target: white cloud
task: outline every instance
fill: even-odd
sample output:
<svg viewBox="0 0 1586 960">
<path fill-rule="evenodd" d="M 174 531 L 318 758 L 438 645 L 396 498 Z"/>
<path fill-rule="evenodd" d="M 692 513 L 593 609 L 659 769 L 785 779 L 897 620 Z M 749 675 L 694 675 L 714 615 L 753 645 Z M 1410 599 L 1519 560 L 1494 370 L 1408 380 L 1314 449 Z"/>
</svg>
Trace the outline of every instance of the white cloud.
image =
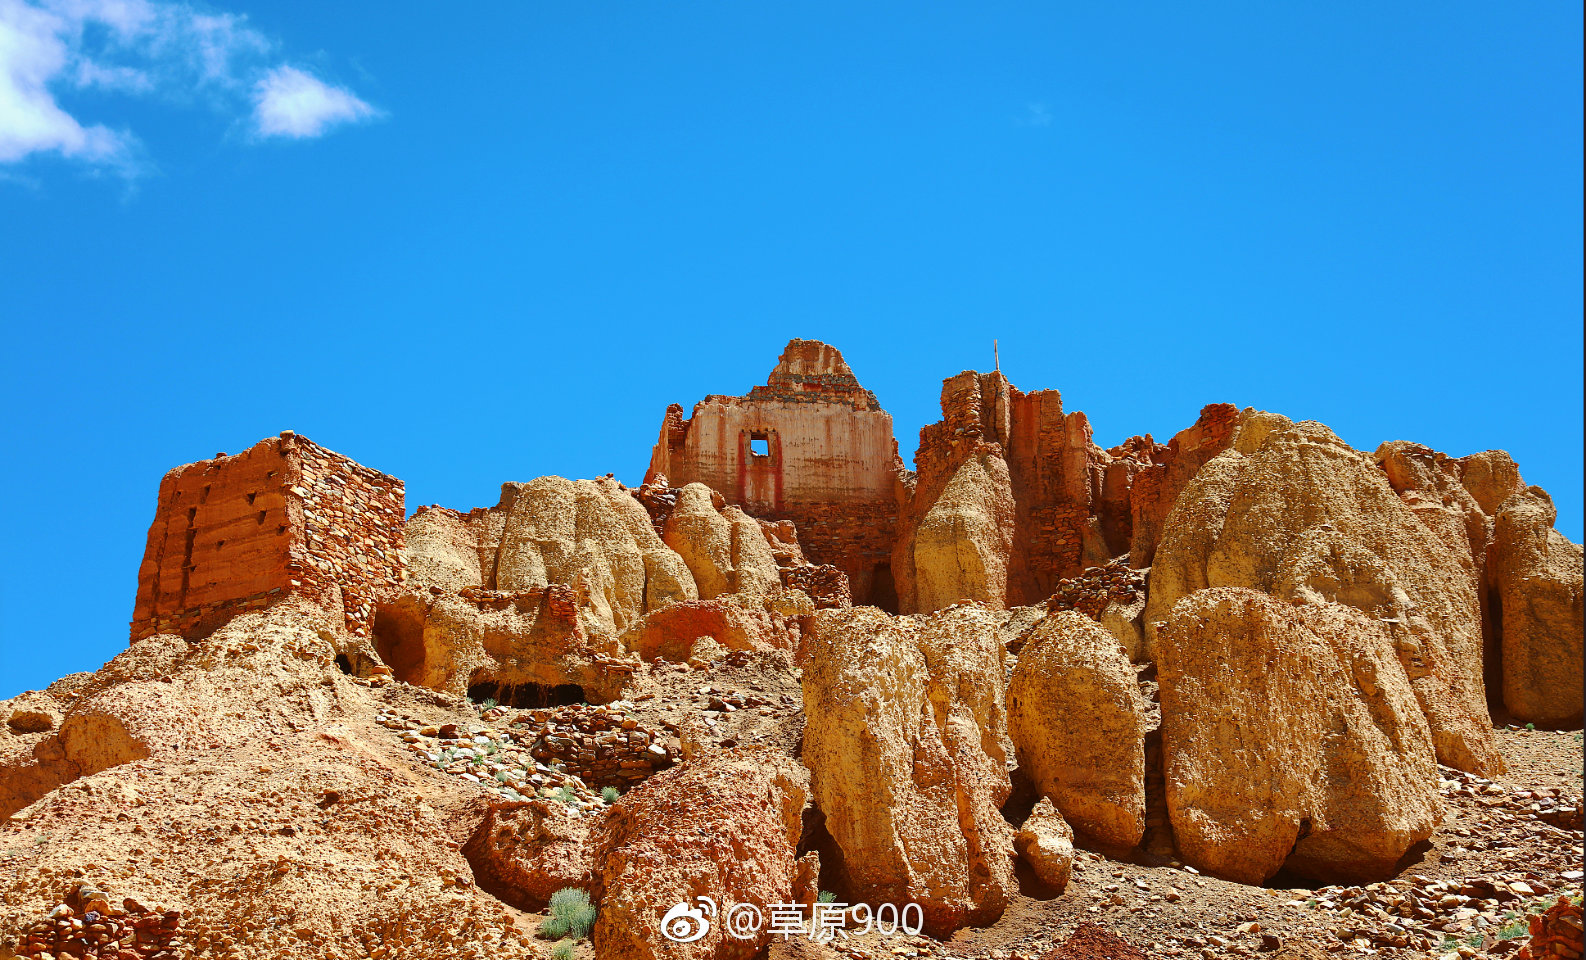
<svg viewBox="0 0 1586 960">
<path fill-rule="evenodd" d="M 81 118 L 86 110 L 63 106 L 60 96 L 72 93 L 149 96 L 183 104 L 199 99 L 221 112 L 251 112 L 254 127 L 262 136 L 317 137 L 338 124 L 375 117 L 379 112 L 347 89 L 333 86 L 300 69 L 269 62 L 278 44 L 249 26 L 245 16 L 203 11 L 176 0 L 0 0 L 0 164 L 16 163 L 33 155 L 56 154 L 94 167 L 113 168 L 131 175 L 138 141 L 129 131 Z"/>
<path fill-rule="evenodd" d="M 16 0 L 0 0 L 0 163 L 14 162 L 32 153 L 54 151 L 68 157 L 98 164 L 118 164 L 128 156 L 131 140 L 127 134 L 115 132 L 102 125 L 85 126 L 58 106 L 47 85 L 65 71 L 72 56 L 63 35 L 69 25 L 62 17 Z"/>
<path fill-rule="evenodd" d="M 257 131 L 261 136 L 281 136 L 295 138 L 318 137 L 335 125 L 368 119 L 378 114 L 373 108 L 346 89 L 328 85 L 312 75 L 289 66 L 281 66 L 273 69 L 256 84 L 254 92 L 254 119 Z"/>
</svg>

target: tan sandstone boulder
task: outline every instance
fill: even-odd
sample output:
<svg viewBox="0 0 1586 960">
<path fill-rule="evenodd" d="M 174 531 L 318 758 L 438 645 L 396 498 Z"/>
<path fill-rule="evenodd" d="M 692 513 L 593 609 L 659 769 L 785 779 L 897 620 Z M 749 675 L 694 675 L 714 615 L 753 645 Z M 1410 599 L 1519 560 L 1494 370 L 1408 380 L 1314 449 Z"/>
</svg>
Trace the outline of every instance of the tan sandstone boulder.
<svg viewBox="0 0 1586 960">
<path fill-rule="evenodd" d="M 1015 506 L 1006 462 L 1000 456 L 984 453 L 963 462 L 938 498 L 923 515 L 904 559 L 912 571 L 915 595 L 913 609 L 921 611 L 939 610 L 962 600 L 981 600 L 1000 607 L 1006 602 L 1008 566 L 1013 537 Z"/>
<path fill-rule="evenodd" d="M 709 754 L 651 777 L 611 808 L 594 841 L 601 851 L 598 878 L 600 912 L 593 934 L 596 955 L 606 960 L 650 960 L 654 958 L 752 958 L 771 940 L 766 924 L 745 940 L 727 934 L 731 904 L 750 904 L 766 917 L 768 904 L 790 902 L 795 895 L 797 874 L 796 851 L 807 794 L 803 770 L 788 757 L 764 748 L 741 748 Z M 700 912 L 711 928 L 702 938 L 678 943 L 662 936 L 662 920 L 678 903 Z M 696 898 L 707 895 L 716 906 L 713 918 Z"/>
<path fill-rule="evenodd" d="M 1073 833 L 1067 822 L 1048 798 L 1043 798 L 1036 805 L 1019 829 L 1014 839 L 1015 848 L 1041 881 L 1059 892 L 1065 889 L 1071 877 L 1074 856 Z"/>
<path fill-rule="evenodd" d="M 1557 510 L 1542 488 L 1531 487 L 1507 499 L 1496 518 L 1489 568 L 1501 601 L 1501 638 L 1504 704 L 1516 720 L 1547 726 L 1580 726 L 1583 709 L 1583 550 L 1553 529 Z"/>
<path fill-rule="evenodd" d="M 614 636 L 648 611 L 674 601 L 698 598 L 692 574 L 681 558 L 662 542 L 642 505 L 610 479 L 570 481 L 559 477 L 543 477 L 525 484 L 505 483 L 498 511 L 504 514 L 492 585 L 501 591 L 522 591 L 553 584 L 578 585 L 581 616 L 590 632 Z"/>
<path fill-rule="evenodd" d="M 1241 418 L 1231 446 L 1201 467 L 1170 513 L 1152 568 L 1145 621 L 1148 649 L 1158 645 L 1158 625 L 1169 618 L 1178 600 L 1206 587 L 1242 586 L 1279 596 L 1343 603 L 1394 627 L 1396 649 L 1432 731 L 1439 761 L 1464 770 L 1492 774 L 1504 769 L 1492 735 L 1483 685 L 1483 647 L 1477 577 L 1470 555 L 1425 523 L 1398 495 L 1372 459 L 1347 446 L 1322 425 L 1252 411 Z"/>
<path fill-rule="evenodd" d="M 773 597 L 782 591 L 777 560 L 767 534 L 760 523 L 735 506 L 722 506 L 722 498 L 703 483 L 690 483 L 679 490 L 676 504 L 666 521 L 664 541 L 684 560 L 693 576 L 701 599 L 710 599 L 726 594 L 737 594 L 753 597 Z"/>
<path fill-rule="evenodd" d="M 1009 731 L 1022 770 L 1079 833 L 1108 846 L 1131 848 L 1140 842 L 1145 826 L 1144 738 L 1145 710 L 1133 668 L 1118 641 L 1094 621 L 1073 610 L 1050 615 L 1033 629 L 1020 653 L 1008 691 Z"/>
<path fill-rule="evenodd" d="M 1014 888 L 1011 829 L 998 811 L 1010 792 L 1002 685 L 1004 648 L 998 638 L 999 612 L 977 605 L 962 605 L 933 615 L 893 618 L 870 606 L 817 612 L 807 643 L 802 687 L 807 723 L 802 755 L 828 830 L 842 851 L 850 901 L 922 905 L 926 929 L 938 937 L 966 925 L 988 925 L 1000 917 Z"/>
<path fill-rule="evenodd" d="M 1196 868 L 1239 882 L 1260 885 L 1284 866 L 1325 882 L 1356 882 L 1389 877 L 1405 851 L 1430 836 L 1441 815 L 1432 737 L 1395 652 L 1392 628 L 1338 603 L 1288 603 L 1249 589 L 1215 588 L 1196 592 L 1178 603 L 1160 634 L 1159 667 L 1167 805 L 1180 852 Z"/>
</svg>

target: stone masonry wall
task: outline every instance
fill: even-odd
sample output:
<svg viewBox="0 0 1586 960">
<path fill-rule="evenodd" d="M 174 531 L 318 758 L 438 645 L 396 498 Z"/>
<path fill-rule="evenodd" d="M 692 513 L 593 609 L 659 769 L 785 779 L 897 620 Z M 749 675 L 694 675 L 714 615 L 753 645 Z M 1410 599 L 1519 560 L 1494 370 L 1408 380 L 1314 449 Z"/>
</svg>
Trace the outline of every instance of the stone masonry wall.
<svg viewBox="0 0 1586 960">
<path fill-rule="evenodd" d="M 896 527 L 896 481 L 902 470 L 889 414 L 880 408 L 873 393 L 862 387 L 836 348 L 811 340 L 792 340 L 765 383 L 741 397 L 708 395 L 686 420 L 680 406 L 668 407 L 646 476 L 646 486 L 663 476 L 675 487 L 701 481 L 757 519 L 794 521 L 806 557 L 815 564 L 834 564 L 848 576 L 856 601 L 891 605 L 890 554 Z M 654 518 L 665 506 L 655 499 L 646 503 Z"/>
<path fill-rule="evenodd" d="M 303 597 L 343 613 L 346 628 L 355 635 L 368 636 L 374 592 L 403 578 L 404 489 L 401 481 L 365 467 L 289 431 L 233 456 L 222 455 L 172 470 L 162 481 L 155 518 L 149 531 L 130 633 L 134 641 L 158 633 L 177 633 L 190 638 L 206 635 L 235 615 L 291 597 Z"/>
</svg>

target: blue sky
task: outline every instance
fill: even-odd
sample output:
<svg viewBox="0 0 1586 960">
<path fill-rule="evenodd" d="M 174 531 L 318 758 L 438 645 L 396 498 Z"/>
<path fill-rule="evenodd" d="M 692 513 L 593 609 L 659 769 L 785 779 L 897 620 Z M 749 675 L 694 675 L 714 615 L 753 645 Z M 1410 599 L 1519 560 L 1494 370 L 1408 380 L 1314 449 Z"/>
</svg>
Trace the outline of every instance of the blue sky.
<svg viewBox="0 0 1586 960">
<path fill-rule="evenodd" d="M 1582 29 L 1580 4 L 766 4 L 720 3 L 373 5 L 275 2 L 197 6 L 153 0 L 0 0 L 0 383 L 6 410 L 0 598 L 0 698 L 100 664 L 124 647 L 146 531 L 164 471 L 290 428 L 408 482 L 408 504 L 492 505 L 501 482 L 552 473 L 640 480 L 666 405 L 759 384 L 790 336 L 832 341 L 894 416 L 906 459 L 936 407 L 941 378 L 990 364 L 993 337 L 1017 386 L 1061 389 L 1069 409 L 1086 410 L 1103 447 L 1147 431 L 1164 440 L 1218 400 L 1324 421 L 1358 448 L 1406 438 L 1455 454 L 1502 447 L 1557 500 L 1560 529 L 1578 543 L 1582 529 Z"/>
</svg>

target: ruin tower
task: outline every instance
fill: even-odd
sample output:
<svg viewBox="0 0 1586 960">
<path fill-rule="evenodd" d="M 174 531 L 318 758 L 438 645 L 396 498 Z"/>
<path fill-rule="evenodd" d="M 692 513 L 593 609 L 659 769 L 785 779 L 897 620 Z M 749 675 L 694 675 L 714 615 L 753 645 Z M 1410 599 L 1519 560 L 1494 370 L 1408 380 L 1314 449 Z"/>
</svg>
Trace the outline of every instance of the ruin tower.
<svg viewBox="0 0 1586 960">
<path fill-rule="evenodd" d="M 854 601 L 895 609 L 890 553 L 897 520 L 897 480 L 903 469 L 888 413 L 881 409 L 873 392 L 863 388 L 837 349 L 819 341 L 796 339 L 790 341 L 764 385 L 752 388 L 746 397 L 708 395 L 685 420 L 680 404 L 668 407 L 645 481 L 664 475 L 673 487 L 700 481 L 752 515 L 767 520 L 793 520 L 805 555 L 815 563 L 837 565 L 849 578 Z"/>
<path fill-rule="evenodd" d="M 375 593 L 403 579 L 404 486 L 400 480 L 368 468 L 289 431 L 235 454 L 174 468 L 163 479 L 140 570 L 131 634 L 134 641 L 159 633 L 175 633 L 193 639 L 206 635 L 234 616 L 290 598 L 305 598 L 343 615 L 349 635 L 369 636 Z"/>
</svg>

